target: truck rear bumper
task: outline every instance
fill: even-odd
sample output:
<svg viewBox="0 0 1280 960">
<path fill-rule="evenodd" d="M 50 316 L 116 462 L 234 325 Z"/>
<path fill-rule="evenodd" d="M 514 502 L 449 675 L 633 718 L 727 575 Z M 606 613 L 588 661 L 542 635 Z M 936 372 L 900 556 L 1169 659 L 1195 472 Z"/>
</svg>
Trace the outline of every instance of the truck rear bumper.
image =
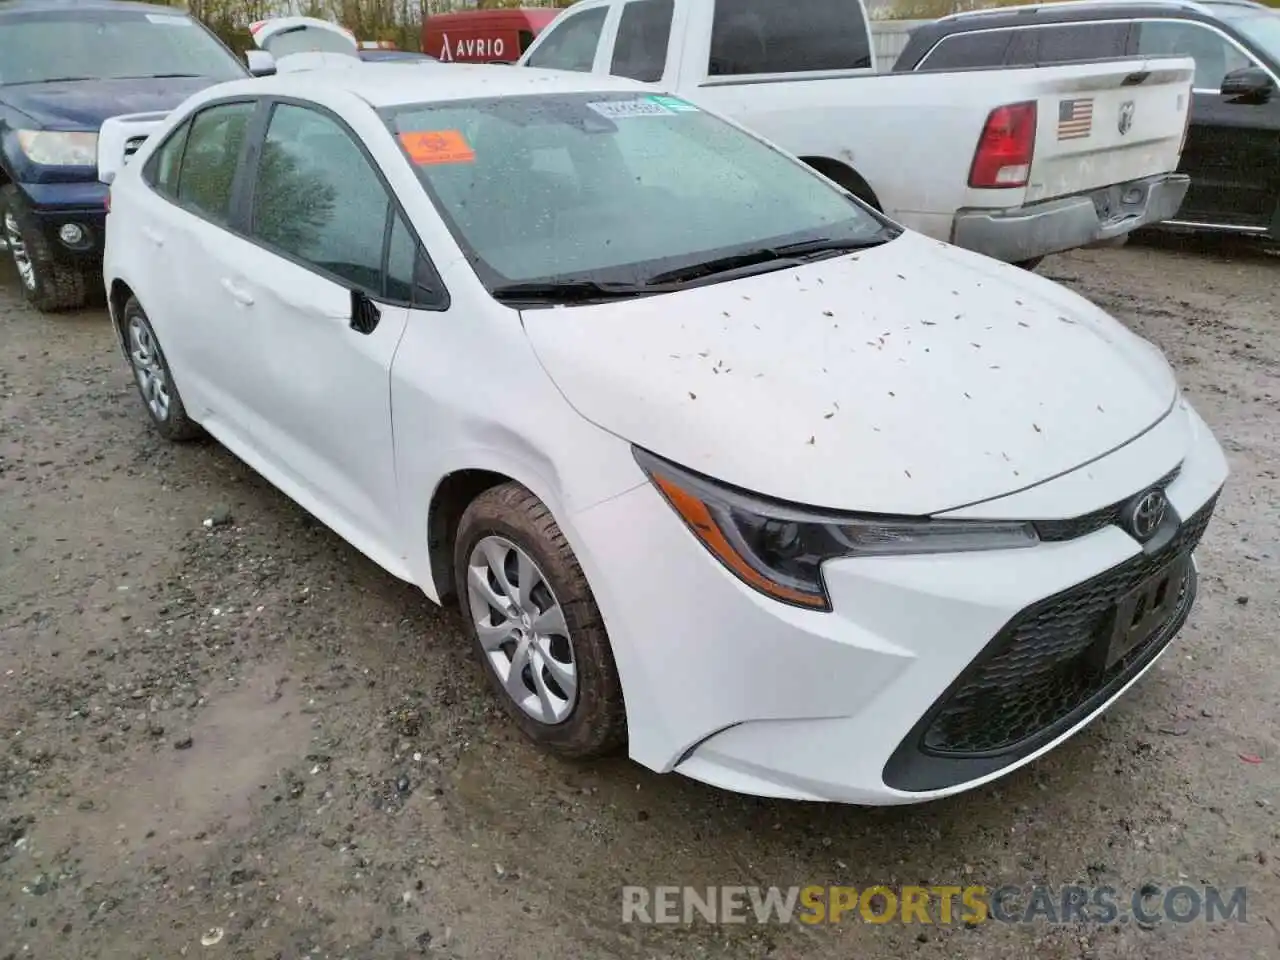
<svg viewBox="0 0 1280 960">
<path fill-rule="evenodd" d="M 1137 228 L 1150 226 L 1173 217 L 1182 203 L 1191 180 L 1184 174 L 1170 173 L 1114 185 L 1083 194 L 1055 199 L 1011 210 L 965 209 L 958 211 L 953 223 L 952 242 L 956 245 L 1007 262 L 1016 263 L 1124 236 Z"/>
</svg>

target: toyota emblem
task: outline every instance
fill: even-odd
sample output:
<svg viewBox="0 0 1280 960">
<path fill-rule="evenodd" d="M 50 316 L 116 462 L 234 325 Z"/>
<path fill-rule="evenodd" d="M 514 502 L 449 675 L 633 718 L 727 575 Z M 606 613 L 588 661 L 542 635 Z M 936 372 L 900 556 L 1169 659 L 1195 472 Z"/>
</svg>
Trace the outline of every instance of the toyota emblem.
<svg viewBox="0 0 1280 960">
<path fill-rule="evenodd" d="M 1122 135 L 1127 134 L 1132 127 L 1133 123 L 1135 108 L 1135 103 L 1132 99 L 1124 102 L 1120 108 L 1118 122 L 1118 132 Z"/>
<path fill-rule="evenodd" d="M 1130 509 L 1128 519 L 1129 530 L 1135 538 L 1141 542 L 1147 542 L 1160 528 L 1168 511 L 1168 499 L 1161 489 L 1153 489 L 1140 496 Z"/>
</svg>

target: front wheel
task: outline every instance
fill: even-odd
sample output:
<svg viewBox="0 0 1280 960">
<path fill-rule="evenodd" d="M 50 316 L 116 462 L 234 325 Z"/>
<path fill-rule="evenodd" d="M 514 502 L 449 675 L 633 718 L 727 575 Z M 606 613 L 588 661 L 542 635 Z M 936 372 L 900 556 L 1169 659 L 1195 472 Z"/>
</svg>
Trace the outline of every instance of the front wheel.
<svg viewBox="0 0 1280 960">
<path fill-rule="evenodd" d="M 83 267 L 57 259 L 18 188 L 10 183 L 0 190 L 0 213 L 5 243 L 27 300 L 34 307 L 43 312 L 58 312 L 82 308 L 88 300 L 89 290 L 88 273 Z"/>
<path fill-rule="evenodd" d="M 504 707 L 527 736 L 561 756 L 580 760 L 614 754 L 626 742 L 625 710 L 620 681 L 603 620 L 581 567 L 548 508 L 534 495 L 519 484 L 508 483 L 483 492 L 463 513 L 454 547 L 454 566 L 460 604 L 485 670 Z"/>
<path fill-rule="evenodd" d="M 168 440 L 179 442 L 197 438 L 202 432 L 199 426 L 189 418 L 154 330 L 136 297 L 131 296 L 122 310 L 122 325 L 130 362 L 138 390 L 153 424 L 161 435 Z"/>
</svg>

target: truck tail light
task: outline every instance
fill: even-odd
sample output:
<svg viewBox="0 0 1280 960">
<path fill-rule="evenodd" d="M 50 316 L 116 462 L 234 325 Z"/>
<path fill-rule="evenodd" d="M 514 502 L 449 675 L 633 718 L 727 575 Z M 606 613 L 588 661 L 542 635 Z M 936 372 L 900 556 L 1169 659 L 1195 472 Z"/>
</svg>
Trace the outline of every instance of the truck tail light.
<svg viewBox="0 0 1280 960">
<path fill-rule="evenodd" d="M 968 183 L 971 188 L 991 189 L 1026 186 L 1032 164 L 1037 124 L 1037 106 L 1034 100 L 997 107 L 990 112 L 978 143 L 971 166 Z"/>
</svg>

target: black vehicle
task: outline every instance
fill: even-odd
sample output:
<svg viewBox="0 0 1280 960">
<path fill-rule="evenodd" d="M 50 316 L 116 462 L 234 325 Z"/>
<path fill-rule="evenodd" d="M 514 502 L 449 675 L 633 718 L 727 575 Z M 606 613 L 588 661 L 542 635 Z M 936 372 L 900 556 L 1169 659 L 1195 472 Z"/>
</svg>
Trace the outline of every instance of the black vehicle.
<svg viewBox="0 0 1280 960">
<path fill-rule="evenodd" d="M 1196 59 L 1190 127 L 1178 171 L 1190 175 L 1192 184 L 1176 217 L 1158 228 L 1242 234 L 1280 243 L 1280 11 L 1244 0 L 1069 0 L 1056 3 L 975 11 L 949 16 L 915 29 L 892 70 L 896 72 L 1047 65 L 1146 55 L 1186 55 Z"/>
<path fill-rule="evenodd" d="M 106 0 L 3 0 L 0 4 L 0 227 L 27 299 L 42 311 L 66 310 L 82 306 L 91 290 L 100 288 L 106 188 L 97 178 L 97 134 L 103 121 L 112 115 L 172 109 L 196 91 L 216 83 L 250 76 L 244 64 L 204 26 L 181 10 L 157 5 Z"/>
</svg>

